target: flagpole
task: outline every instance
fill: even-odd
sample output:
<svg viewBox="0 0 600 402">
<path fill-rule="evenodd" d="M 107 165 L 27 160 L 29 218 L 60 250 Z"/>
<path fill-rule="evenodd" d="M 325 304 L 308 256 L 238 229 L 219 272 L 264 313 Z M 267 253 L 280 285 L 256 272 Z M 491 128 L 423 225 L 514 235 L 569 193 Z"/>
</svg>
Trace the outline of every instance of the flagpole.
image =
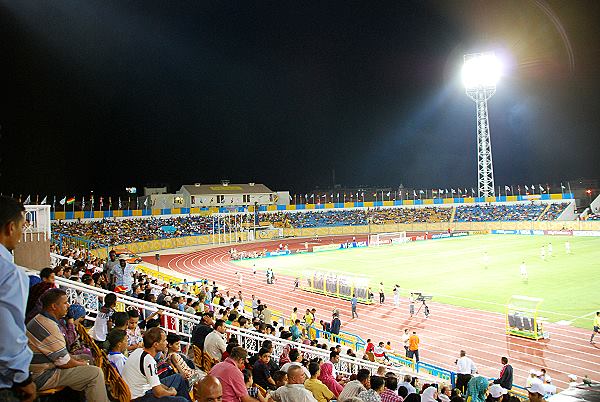
<svg viewBox="0 0 600 402">
<path fill-rule="evenodd" d="M 570 182 L 568 182 L 568 185 L 569 193 L 572 194 L 571 189 Z"/>
</svg>

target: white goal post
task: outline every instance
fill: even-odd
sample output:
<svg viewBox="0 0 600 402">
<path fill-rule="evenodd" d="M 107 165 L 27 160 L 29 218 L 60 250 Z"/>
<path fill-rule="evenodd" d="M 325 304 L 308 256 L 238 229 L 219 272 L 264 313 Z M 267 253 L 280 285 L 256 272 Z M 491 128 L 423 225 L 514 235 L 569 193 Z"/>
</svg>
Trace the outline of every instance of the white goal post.
<svg viewBox="0 0 600 402">
<path fill-rule="evenodd" d="M 406 232 L 393 232 L 391 233 L 383 233 L 371 234 L 369 237 L 369 246 L 375 246 L 405 243 L 407 241 Z"/>
</svg>

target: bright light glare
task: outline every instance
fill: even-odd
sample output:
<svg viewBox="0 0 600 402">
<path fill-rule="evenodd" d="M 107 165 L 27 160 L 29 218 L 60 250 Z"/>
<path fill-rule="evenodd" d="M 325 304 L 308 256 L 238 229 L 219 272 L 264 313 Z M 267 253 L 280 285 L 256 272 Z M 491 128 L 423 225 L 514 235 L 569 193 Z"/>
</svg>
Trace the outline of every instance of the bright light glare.
<svg viewBox="0 0 600 402">
<path fill-rule="evenodd" d="M 495 86 L 501 75 L 502 70 L 500 62 L 493 53 L 485 53 L 465 60 L 462 70 L 462 79 L 466 88 L 491 87 Z"/>
</svg>

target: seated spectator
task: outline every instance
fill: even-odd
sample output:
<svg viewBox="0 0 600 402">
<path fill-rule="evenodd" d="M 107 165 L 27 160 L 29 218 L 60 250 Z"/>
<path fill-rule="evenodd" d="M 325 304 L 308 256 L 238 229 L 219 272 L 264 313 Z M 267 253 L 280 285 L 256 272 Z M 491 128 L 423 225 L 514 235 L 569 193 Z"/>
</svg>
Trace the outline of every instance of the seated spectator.
<svg viewBox="0 0 600 402">
<path fill-rule="evenodd" d="M 139 320 L 139 311 L 136 309 L 127 310 L 128 318 L 127 329 L 126 331 L 128 340 L 127 344 L 127 350 L 130 351 L 137 349 L 139 347 L 143 347 L 143 340 L 140 327 L 138 326 Z"/>
<path fill-rule="evenodd" d="M 384 377 L 385 385 L 385 389 L 380 395 L 382 402 L 403 402 L 403 398 L 397 393 L 398 383 L 398 379 L 393 375 L 387 375 Z"/>
<path fill-rule="evenodd" d="M 325 384 L 334 395 L 336 399 L 337 399 L 343 389 L 342 385 L 337 381 L 332 372 L 333 365 L 329 362 L 325 362 L 320 367 L 320 374 L 318 378 L 323 384 Z"/>
<path fill-rule="evenodd" d="M 397 385 L 400 387 L 402 386 L 406 388 L 408 392 L 408 394 L 415 393 L 416 393 L 416 389 L 415 388 L 412 384 L 412 376 L 410 375 L 404 375 L 404 377 L 403 382 L 401 382 Z"/>
<path fill-rule="evenodd" d="M 310 391 L 315 399 L 319 402 L 327 402 L 335 398 L 335 396 L 326 385 L 321 382 L 318 378 L 320 374 L 320 367 L 319 363 L 315 362 L 310 362 L 308 368 L 311 377 L 305 381 L 304 385 L 306 389 Z"/>
<path fill-rule="evenodd" d="M 481 376 L 475 376 L 468 382 L 467 387 L 467 391 L 466 395 L 470 398 L 472 402 L 485 402 L 489 385 L 488 381 L 485 377 Z"/>
<path fill-rule="evenodd" d="M 275 382 L 276 389 L 277 388 L 287 385 L 288 381 L 287 372 L 281 371 L 283 370 L 277 370 L 279 371 L 275 371 L 272 375 L 272 377 Z"/>
<path fill-rule="evenodd" d="M 102 370 L 83 361 L 73 358 L 68 352 L 65 338 L 60 331 L 58 321 L 66 315 L 69 305 L 65 290 L 55 288 L 45 292 L 41 299 L 43 311 L 35 316 L 27 325 L 27 334 L 29 342 L 29 346 L 33 353 L 32 363 L 30 367 L 33 380 L 36 384 L 38 390 L 42 390 L 65 386 L 77 391 L 85 391 L 86 399 L 90 401 L 108 401 Z"/>
<path fill-rule="evenodd" d="M 213 331 L 214 322 L 212 318 L 212 313 L 208 312 L 202 313 L 202 318 L 200 323 L 193 328 L 191 340 L 193 345 L 204 351 L 204 343 L 207 335 Z"/>
<path fill-rule="evenodd" d="M 422 392 L 421 397 L 421 402 L 438 402 L 438 389 L 433 386 L 429 386 Z"/>
<path fill-rule="evenodd" d="M 303 370 L 297 366 L 292 366 L 288 372 L 288 385 L 279 388 L 271 393 L 271 397 L 277 402 L 316 402 L 316 401 L 311 392 L 304 387 L 305 377 Z"/>
<path fill-rule="evenodd" d="M 258 388 L 259 387 L 254 386 L 253 378 L 252 375 L 252 371 L 245 368 L 242 372 L 244 377 L 244 381 L 248 392 L 248 395 L 253 398 L 255 398 L 261 401 L 265 401 L 268 400 L 264 397 L 263 397 Z"/>
<path fill-rule="evenodd" d="M 127 336 L 125 331 L 118 329 L 114 329 L 107 335 L 108 349 L 108 359 L 112 366 L 122 375 L 123 369 L 127 360 L 127 359 L 123 353 L 125 352 L 127 345 Z"/>
<path fill-rule="evenodd" d="M 45 268 L 40 271 L 41 281 L 31 287 L 29 292 L 26 309 L 26 317 L 25 322 L 28 323 L 31 319 L 42 311 L 42 308 L 40 298 L 47 290 L 55 287 L 55 274 L 51 268 Z"/>
<path fill-rule="evenodd" d="M 59 320 L 59 325 L 61 332 L 65 338 L 68 352 L 78 359 L 85 360 L 89 362 L 93 362 L 93 357 L 89 347 L 83 344 L 76 329 L 77 325 L 81 324 L 86 315 L 86 312 L 84 307 L 78 304 L 71 304 L 68 309 L 67 315 L 63 318 Z"/>
<path fill-rule="evenodd" d="M 188 382 L 179 374 L 174 374 L 160 380 L 157 373 L 157 364 L 155 358 L 158 352 L 167 353 L 167 347 L 166 335 L 163 329 L 154 327 L 146 331 L 143 338 L 144 347 L 134 350 L 128 358 L 122 371 L 123 378 L 129 387 L 132 399 L 136 400 L 136 402 L 148 402 L 160 399 L 164 401 L 182 402 L 190 400 Z"/>
<path fill-rule="evenodd" d="M 226 328 L 225 323 L 222 319 L 217 319 L 214 325 L 214 330 L 207 335 L 205 340 L 203 349 L 209 356 L 215 360 L 220 361 L 224 352 L 226 351 L 226 347 L 227 345 L 225 339 Z"/>
<path fill-rule="evenodd" d="M 255 383 L 262 387 L 264 390 L 271 389 L 276 389 L 275 383 L 271 376 L 271 373 L 269 369 L 269 363 L 271 356 L 269 350 L 263 347 L 259 350 L 258 357 L 256 361 L 253 366 L 253 374 Z"/>
<path fill-rule="evenodd" d="M 439 393 L 439 397 L 438 397 L 440 402 L 450 402 L 452 395 L 452 390 L 451 386 L 445 384 L 441 386 Z"/>
<path fill-rule="evenodd" d="M 290 367 L 294 365 L 302 367 L 306 377 L 310 379 L 311 375 L 308 369 L 302 365 L 302 363 L 303 357 L 301 352 L 297 349 L 292 349 L 289 354 L 289 356 L 290 362 L 285 364 L 281 367 L 281 370 L 287 373 Z"/>
<path fill-rule="evenodd" d="M 254 402 L 258 400 L 250 396 L 244 380 L 244 376 L 241 371 L 244 368 L 247 357 L 247 351 L 241 347 L 236 347 L 232 349 L 230 356 L 226 360 L 215 365 L 211 370 L 209 375 L 218 378 L 221 382 L 223 393 L 223 402 Z"/>
<path fill-rule="evenodd" d="M 355 380 L 349 381 L 344 387 L 338 398 L 338 402 L 347 402 L 356 397 L 362 392 L 370 388 L 370 371 L 367 369 L 359 369 Z"/>
<path fill-rule="evenodd" d="M 365 402 L 380 402 L 381 398 L 380 396 L 382 392 L 383 392 L 385 388 L 384 383 L 385 385 L 384 378 L 379 376 L 371 376 L 370 381 L 371 388 L 362 392 L 357 396 Z"/>
<path fill-rule="evenodd" d="M 168 349 L 167 358 L 171 364 L 188 382 L 191 388 L 197 382 L 203 378 L 205 374 L 200 370 L 196 369 L 193 362 L 189 361 L 186 357 L 182 355 L 180 342 L 181 338 L 176 334 L 169 334 L 167 337 Z"/>
</svg>

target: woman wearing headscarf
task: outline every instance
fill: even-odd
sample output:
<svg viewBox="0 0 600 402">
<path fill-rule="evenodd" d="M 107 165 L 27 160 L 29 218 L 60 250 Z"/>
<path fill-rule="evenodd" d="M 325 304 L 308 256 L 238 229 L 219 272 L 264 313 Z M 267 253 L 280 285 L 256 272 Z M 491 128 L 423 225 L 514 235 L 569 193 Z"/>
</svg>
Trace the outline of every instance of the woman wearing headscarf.
<svg viewBox="0 0 600 402">
<path fill-rule="evenodd" d="M 484 377 L 480 376 L 476 376 L 471 379 L 467 385 L 466 402 L 485 402 L 487 396 L 487 392 L 489 385 L 488 380 Z"/>
<path fill-rule="evenodd" d="M 437 401 L 438 395 L 438 390 L 433 386 L 428 386 L 422 393 L 421 398 L 421 402 L 439 402 Z"/>
<path fill-rule="evenodd" d="M 321 364 L 320 369 L 321 373 L 318 378 L 322 383 L 326 385 L 329 390 L 334 394 L 336 399 L 340 396 L 339 395 L 343 389 L 342 385 L 338 383 L 336 379 L 333 377 L 332 368 L 333 366 L 330 364 Z"/>
</svg>

